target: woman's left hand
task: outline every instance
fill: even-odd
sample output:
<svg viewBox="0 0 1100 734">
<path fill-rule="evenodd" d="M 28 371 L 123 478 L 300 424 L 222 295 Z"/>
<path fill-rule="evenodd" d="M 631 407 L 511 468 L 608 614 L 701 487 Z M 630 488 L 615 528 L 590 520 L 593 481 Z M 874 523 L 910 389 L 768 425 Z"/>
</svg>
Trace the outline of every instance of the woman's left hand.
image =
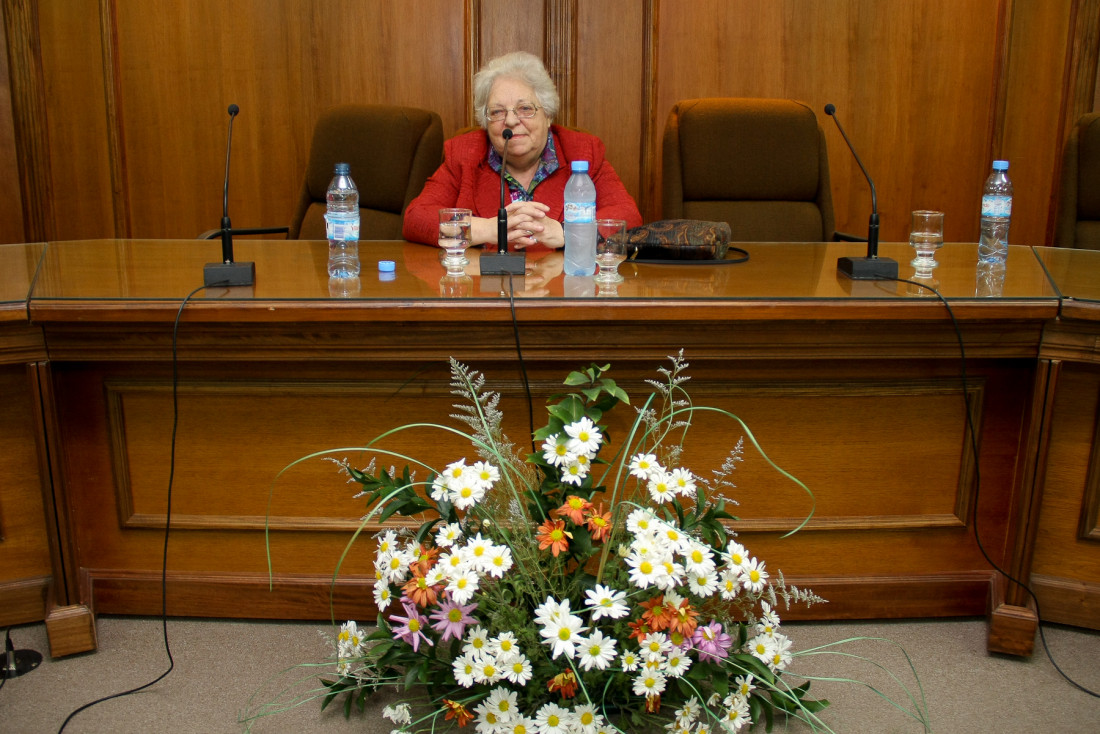
<svg viewBox="0 0 1100 734">
<path fill-rule="evenodd" d="M 564 233 L 561 223 L 546 214 L 550 207 L 538 202 L 514 202 L 508 206 L 509 242 L 520 249 L 540 243 L 551 249 L 561 249 L 564 245 Z"/>
</svg>

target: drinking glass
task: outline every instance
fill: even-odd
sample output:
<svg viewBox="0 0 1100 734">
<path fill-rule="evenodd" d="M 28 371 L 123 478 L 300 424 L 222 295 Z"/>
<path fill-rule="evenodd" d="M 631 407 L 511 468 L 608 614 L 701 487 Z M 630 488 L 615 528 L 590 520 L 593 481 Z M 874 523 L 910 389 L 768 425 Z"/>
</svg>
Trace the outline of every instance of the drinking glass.
<svg viewBox="0 0 1100 734">
<path fill-rule="evenodd" d="M 473 279 L 469 276 L 462 273 L 457 274 L 448 272 L 440 279 L 439 283 L 440 295 L 444 298 L 469 298 L 472 294 Z"/>
<path fill-rule="evenodd" d="M 943 244 L 943 225 L 944 213 L 939 211 L 919 210 L 911 212 L 910 245 L 915 249 L 916 257 L 909 263 L 920 273 L 930 273 L 938 264 L 935 259 L 935 253 Z"/>
<path fill-rule="evenodd" d="M 610 284 L 622 282 L 623 278 L 617 271 L 619 266 L 626 258 L 626 220 L 612 219 L 596 219 L 597 231 L 596 262 L 600 269 L 594 279 L 599 284 Z"/>
<path fill-rule="evenodd" d="M 439 210 L 439 225 L 438 244 L 444 250 L 446 254 L 442 262 L 449 275 L 462 275 L 468 262 L 464 255 L 465 251 L 470 243 L 472 213 L 470 209 L 445 208 Z"/>
</svg>

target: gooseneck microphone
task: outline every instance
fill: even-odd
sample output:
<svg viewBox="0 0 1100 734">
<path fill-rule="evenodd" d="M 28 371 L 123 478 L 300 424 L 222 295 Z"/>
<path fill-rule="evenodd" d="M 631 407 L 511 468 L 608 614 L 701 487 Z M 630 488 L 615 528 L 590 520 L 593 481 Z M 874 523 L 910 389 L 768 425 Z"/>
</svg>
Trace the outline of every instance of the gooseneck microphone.
<svg viewBox="0 0 1100 734">
<path fill-rule="evenodd" d="M 505 176 L 507 161 L 508 144 L 514 134 L 511 129 L 505 128 L 502 134 L 504 140 L 500 173 L 500 206 L 498 214 L 498 252 L 508 252 L 507 236 L 508 226 L 508 219 L 506 193 L 506 181 Z"/>
<path fill-rule="evenodd" d="M 838 259 L 838 271 L 851 278 L 861 280 L 896 279 L 898 275 L 898 264 L 894 259 L 878 257 L 879 229 L 879 217 L 877 207 L 877 197 L 874 183 L 836 116 L 836 106 L 831 103 L 825 105 L 824 112 L 833 119 L 854 158 L 870 186 L 872 205 L 872 212 L 869 218 L 867 246 L 867 255 L 863 257 L 843 257 Z"/>
<path fill-rule="evenodd" d="M 223 261 L 227 263 L 233 263 L 232 226 L 228 212 L 229 190 L 230 158 L 232 139 L 233 122 L 239 111 L 239 106 L 231 103 L 228 108 L 229 119 L 223 192 L 223 215 L 221 223 L 222 231 L 222 251 Z"/>
<path fill-rule="evenodd" d="M 234 262 L 232 236 L 233 231 L 228 211 L 229 180 L 233 122 L 240 110 L 237 104 L 230 104 L 228 108 L 229 120 L 226 153 L 225 175 L 223 191 L 223 214 L 220 233 L 222 242 L 222 263 L 209 263 L 204 266 L 204 285 L 209 286 L 243 286 L 252 285 L 254 280 L 254 262 L 238 263 Z"/>
<path fill-rule="evenodd" d="M 481 275 L 525 275 L 525 252 L 512 253 L 508 252 L 508 218 L 505 174 L 507 162 L 508 143 L 513 136 L 513 131 L 509 128 L 505 128 L 501 134 L 504 139 L 500 172 L 500 206 L 497 219 L 497 253 L 483 252 L 479 261 Z"/>
</svg>

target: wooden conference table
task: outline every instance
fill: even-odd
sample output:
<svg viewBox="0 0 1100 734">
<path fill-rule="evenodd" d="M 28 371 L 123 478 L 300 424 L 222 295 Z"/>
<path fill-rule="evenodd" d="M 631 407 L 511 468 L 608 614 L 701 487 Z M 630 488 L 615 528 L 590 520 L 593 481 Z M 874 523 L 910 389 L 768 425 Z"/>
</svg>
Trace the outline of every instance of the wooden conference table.
<svg viewBox="0 0 1100 734">
<path fill-rule="evenodd" d="M 328 283 L 325 242 L 237 241 L 236 259 L 257 264 L 254 287 L 200 290 L 203 264 L 219 257 L 216 242 L 103 240 L 14 246 L 27 264 L 42 256 L 29 299 L 13 298 L 3 312 L 4 348 L 6 391 L 30 396 L 16 422 L 38 450 L 49 539 L 36 593 L 48 598 L 47 620 L 54 655 L 94 648 L 94 613 L 160 614 L 162 546 L 172 454 L 173 327 L 183 299 L 192 293 L 178 323 L 178 424 L 175 447 L 166 607 L 171 615 L 277 618 L 329 618 L 331 596 L 336 618 L 371 619 L 372 548 L 361 539 L 332 584 L 334 570 L 363 509 L 332 463 L 317 459 L 280 471 L 306 454 L 341 446 L 340 459 L 391 427 L 412 422 L 451 422 L 450 357 L 486 374 L 488 387 L 501 393 L 507 434 L 521 447 L 568 372 L 598 361 L 640 403 L 669 355 L 685 352 L 693 401 L 741 415 L 772 459 L 812 489 L 817 507 L 804 530 L 783 539 L 811 511 L 812 501 L 750 450 L 735 474 L 741 542 L 791 583 L 812 588 L 831 603 L 785 613 L 788 618 L 863 618 L 992 615 L 991 648 L 1027 653 L 1033 633 L 1023 595 L 994 572 L 982 549 L 1001 568 L 1018 575 L 1052 562 L 1034 548 L 1042 463 L 1058 451 L 1042 423 L 1052 366 L 1041 357 L 1047 333 L 1070 308 L 1047 269 L 1062 253 L 1041 257 L 1031 248 L 1011 247 L 1003 284 L 992 295 L 976 268 L 976 245 L 950 244 L 941 249 L 934 283 L 949 301 L 965 343 L 966 396 L 973 409 L 978 451 L 972 452 L 965 415 L 962 360 L 953 321 L 941 302 L 913 284 L 850 281 L 836 273 L 837 257 L 862 254 L 860 244 L 750 244 L 750 261 L 734 265 L 623 264 L 624 283 L 610 289 L 560 275 L 560 254 L 528 259 L 531 272 L 510 300 L 500 277 L 442 283 L 437 250 L 403 242 L 362 242 L 363 275 L 352 289 Z M 686 443 L 685 464 L 708 476 L 743 433 L 728 422 L 699 417 Z M 393 436 L 386 448 L 440 465 L 471 454 L 469 445 L 437 433 Z M 901 277 L 912 276 L 907 245 L 883 244 L 880 252 L 901 262 Z M 1087 381 L 1097 382 L 1095 344 L 1078 349 Z M 611 420 L 612 440 L 633 416 L 629 409 Z M 274 581 L 269 589 L 265 527 L 269 527 Z M 392 279 L 378 273 L 379 260 L 396 261 Z M 10 587 L 6 560 L 0 562 L 0 594 Z M 5 487 L 0 520 L 7 522 L 12 502 Z M 534 416 L 529 418 L 524 371 L 533 396 Z M 1100 321 L 1080 316 L 1085 333 Z M 14 504 L 34 501 L 25 488 Z"/>
</svg>

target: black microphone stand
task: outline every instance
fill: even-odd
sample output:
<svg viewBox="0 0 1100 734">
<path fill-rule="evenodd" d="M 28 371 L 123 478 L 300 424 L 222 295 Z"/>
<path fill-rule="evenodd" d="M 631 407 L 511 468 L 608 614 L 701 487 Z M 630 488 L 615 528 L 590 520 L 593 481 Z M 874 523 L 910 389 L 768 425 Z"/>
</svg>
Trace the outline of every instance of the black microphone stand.
<svg viewBox="0 0 1100 734">
<path fill-rule="evenodd" d="M 222 241 L 222 263 L 207 263 L 204 267 L 204 285 L 208 287 L 213 286 L 248 286 L 254 283 L 255 268 L 253 262 L 234 263 L 232 237 L 233 231 L 228 212 L 228 197 L 230 162 L 233 122 L 240 109 L 237 104 L 231 104 L 228 109 L 229 121 L 226 155 L 225 178 L 223 192 L 223 216 L 221 222 L 221 230 L 217 231 Z M 239 229 L 239 233 L 252 233 Z"/>
<path fill-rule="evenodd" d="M 843 257 L 838 259 L 838 271 L 851 279 L 862 280 L 887 280 L 896 279 L 898 275 L 898 263 L 890 258 L 882 258 L 878 257 L 879 231 L 879 219 L 875 186 L 872 180 L 835 114 L 835 107 L 832 103 L 825 105 L 824 112 L 832 118 L 870 186 L 872 201 L 872 212 L 869 218 L 867 255 L 863 257 Z"/>
<path fill-rule="evenodd" d="M 497 253 L 491 253 L 483 252 L 479 261 L 481 276 L 508 275 L 525 275 L 525 252 L 512 253 L 508 251 L 508 214 L 506 206 L 506 192 L 505 171 L 507 163 L 507 154 L 508 142 L 512 136 L 512 131 L 506 127 L 503 132 L 504 145 L 500 175 L 500 207 L 498 212 L 497 229 Z"/>
<path fill-rule="evenodd" d="M 6 632 L 5 645 L 5 654 L 0 657 L 0 681 L 21 676 L 37 668 L 43 660 L 42 654 L 34 650 L 27 649 L 21 650 L 15 650 L 11 639 L 10 630 Z"/>
</svg>

